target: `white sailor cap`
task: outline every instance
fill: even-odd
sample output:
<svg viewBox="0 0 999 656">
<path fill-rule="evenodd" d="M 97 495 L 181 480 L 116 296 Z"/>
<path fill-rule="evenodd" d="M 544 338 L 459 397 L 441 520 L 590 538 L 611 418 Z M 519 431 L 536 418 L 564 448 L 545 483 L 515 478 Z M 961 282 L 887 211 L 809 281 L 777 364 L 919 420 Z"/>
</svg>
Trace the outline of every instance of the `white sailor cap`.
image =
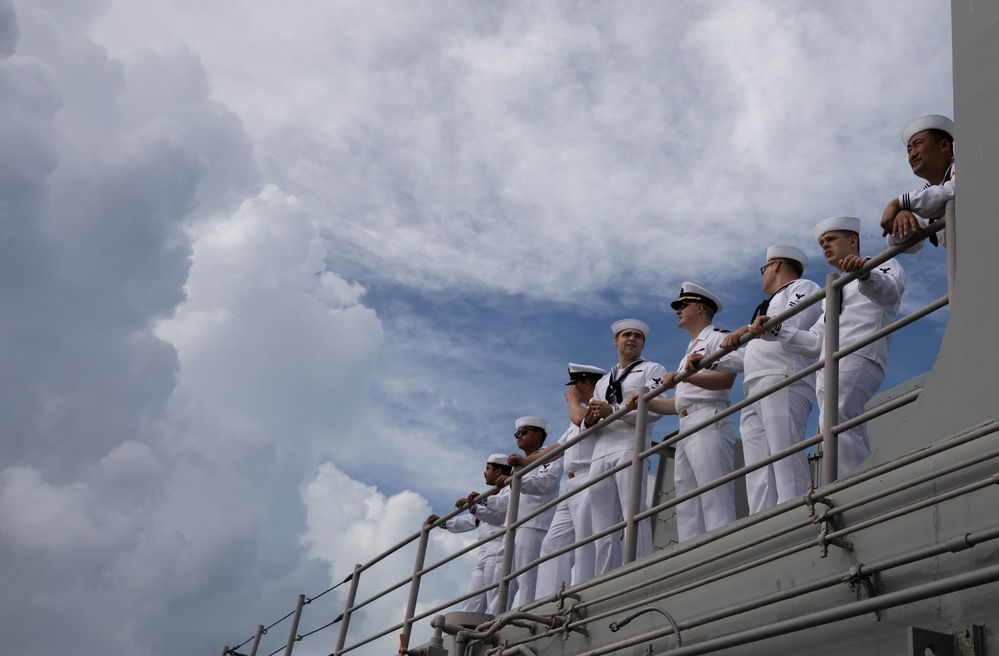
<svg viewBox="0 0 999 656">
<path fill-rule="evenodd" d="M 638 319 L 623 319 L 613 323 L 611 327 L 613 333 L 615 337 L 621 332 L 627 329 L 635 329 L 640 331 L 647 338 L 651 331 L 650 325 Z"/>
<path fill-rule="evenodd" d="M 508 461 L 509 455 L 502 453 L 496 453 L 489 456 L 487 460 L 487 464 L 491 464 L 504 466 L 508 466 Z"/>
<path fill-rule="evenodd" d="M 902 142 L 907 146 L 912 137 L 916 134 L 925 130 L 936 129 L 946 132 L 953 140 L 955 132 L 955 126 L 952 120 L 942 115 L 930 114 L 916 119 L 907 125 L 902 132 Z"/>
<path fill-rule="evenodd" d="M 573 363 L 569 363 L 568 368 L 569 380 L 566 385 L 571 385 L 580 380 L 588 377 L 593 378 L 600 378 L 608 372 L 598 367 Z"/>
<path fill-rule="evenodd" d="M 712 308 L 716 312 L 722 311 L 723 307 L 719 298 L 704 288 L 690 282 L 684 282 L 681 287 L 677 300 L 672 302 L 669 306 L 674 310 L 679 309 L 683 304 L 693 302 L 700 303 Z"/>
<path fill-rule="evenodd" d="M 766 261 L 768 262 L 774 259 L 781 258 L 793 260 L 797 262 L 801 265 L 802 270 L 806 269 L 808 264 L 808 259 L 805 253 L 799 249 L 795 247 L 787 245 L 774 245 L 767 248 Z"/>
<path fill-rule="evenodd" d="M 547 420 L 543 418 L 535 416 L 525 416 L 517 419 L 514 426 L 518 429 L 526 426 L 531 427 L 535 427 L 544 430 L 547 428 Z"/>
<path fill-rule="evenodd" d="M 825 233 L 832 231 L 848 231 L 860 234 L 861 220 L 855 217 L 840 216 L 825 219 L 821 221 L 813 228 L 812 235 L 813 240 L 818 242 Z"/>
</svg>

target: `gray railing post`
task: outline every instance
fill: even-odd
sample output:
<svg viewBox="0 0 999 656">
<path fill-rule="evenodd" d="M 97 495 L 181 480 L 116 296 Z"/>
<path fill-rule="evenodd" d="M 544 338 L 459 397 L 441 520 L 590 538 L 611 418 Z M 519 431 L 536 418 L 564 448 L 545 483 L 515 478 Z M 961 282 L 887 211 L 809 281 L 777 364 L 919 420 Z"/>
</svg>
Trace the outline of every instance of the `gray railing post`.
<svg viewBox="0 0 999 656">
<path fill-rule="evenodd" d="M 628 511 L 626 519 L 624 551 L 623 560 L 625 564 L 635 561 L 637 556 L 639 529 L 635 516 L 641 512 L 641 505 L 642 487 L 644 476 L 644 464 L 640 457 L 645 448 L 648 419 L 648 400 L 644 397 L 650 390 L 646 387 L 642 387 L 638 399 L 631 470 L 632 475 L 630 489 Z"/>
<path fill-rule="evenodd" d="M 954 293 L 957 267 L 957 249 L 955 209 L 955 201 L 951 200 L 946 203 L 944 216 L 945 224 L 943 232 L 944 236 L 944 243 L 947 251 L 948 273 L 948 291 L 950 301 L 953 309 L 953 302 L 956 297 Z"/>
<path fill-rule="evenodd" d="M 824 357 L 824 369 L 823 424 L 821 428 L 823 437 L 822 448 L 822 479 L 819 484 L 825 485 L 838 479 L 838 435 L 833 434 L 833 428 L 839 421 L 839 367 L 835 355 L 839 348 L 840 308 L 842 289 L 834 284 L 838 278 L 838 274 L 830 272 L 826 278 Z"/>
<path fill-rule="evenodd" d="M 305 602 L 305 594 L 299 594 L 295 611 L 291 625 L 287 645 L 286 644 L 285 656 L 291 656 L 296 638 L 301 615 Z"/>
<path fill-rule="evenodd" d="M 339 656 L 343 651 L 348 631 L 353 606 L 355 602 L 356 594 L 362 566 L 361 564 L 355 564 L 341 622 L 334 656 Z"/>
<path fill-rule="evenodd" d="M 255 636 L 253 644 L 249 656 L 255 656 L 259 645 L 260 640 L 263 634 L 265 626 L 261 625 L 258 625 Z"/>
<path fill-rule="evenodd" d="M 412 619 L 415 615 L 421 580 L 420 573 L 424 566 L 429 536 L 430 527 L 425 525 L 421 531 L 410 589 L 403 629 L 400 651 L 408 649 L 412 626 Z"/>
<path fill-rule="evenodd" d="M 509 582 L 508 577 L 513 568 L 513 563 L 515 548 L 515 538 L 516 528 L 510 528 L 517 520 L 519 512 L 519 506 L 521 483 L 520 476 L 513 476 L 508 479 L 510 483 L 509 505 L 507 516 L 507 527 L 504 542 L 504 549 L 501 576 L 497 598 L 497 615 L 504 613 L 512 600 L 508 598 Z"/>
</svg>

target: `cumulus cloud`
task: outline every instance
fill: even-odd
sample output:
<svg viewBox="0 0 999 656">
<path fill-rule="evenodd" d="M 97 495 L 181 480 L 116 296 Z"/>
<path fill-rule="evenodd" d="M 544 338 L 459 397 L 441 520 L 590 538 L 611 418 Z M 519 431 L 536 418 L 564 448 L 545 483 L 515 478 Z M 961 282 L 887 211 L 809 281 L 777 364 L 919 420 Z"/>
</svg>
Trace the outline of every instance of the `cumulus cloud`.
<svg viewBox="0 0 999 656">
<path fill-rule="evenodd" d="M 23 654 L 51 653 L 71 643 L 83 653 L 211 652 L 290 611 L 297 594 L 316 594 L 382 549 L 412 534 L 432 508 L 439 513 L 478 483 L 483 454 L 512 448 L 512 419 L 525 413 L 564 417 L 563 370 L 568 360 L 605 364 L 612 354 L 606 327 L 621 311 L 654 318 L 656 359 L 676 361 L 683 346 L 662 326 L 662 292 L 692 278 L 757 302 L 756 278 L 744 284 L 742 273 L 768 241 L 807 231 L 822 214 L 867 211 L 913 181 L 900 160 L 896 127 L 923 110 L 949 112 L 949 99 L 928 104 L 915 78 L 944 89 L 949 79 L 943 0 L 920 0 L 902 16 L 877 2 L 775 8 L 764 2 L 473 5 L 308 3 L 293 10 L 248 1 L 127 3 L 104 0 L 0 1 L 0 278 L 5 301 L 0 311 L 0 570 L 10 592 L 0 596 L 8 648 Z M 424 581 L 425 605 L 463 591 L 471 555 Z M 412 572 L 411 549 L 363 578 L 369 589 L 401 580 Z M 361 631 L 399 621 L 405 592 L 357 618 Z M 310 605 L 305 631 L 341 612 L 342 589 Z M 436 530 L 429 559 L 437 559 L 468 542 Z M 296 648 L 296 653 L 329 654 L 333 629 Z M 916 276 L 916 296 L 938 296 L 927 276 Z M 913 40 L 925 44 L 926 60 L 911 58 Z M 284 624 L 267 638 L 283 642 Z"/>
</svg>

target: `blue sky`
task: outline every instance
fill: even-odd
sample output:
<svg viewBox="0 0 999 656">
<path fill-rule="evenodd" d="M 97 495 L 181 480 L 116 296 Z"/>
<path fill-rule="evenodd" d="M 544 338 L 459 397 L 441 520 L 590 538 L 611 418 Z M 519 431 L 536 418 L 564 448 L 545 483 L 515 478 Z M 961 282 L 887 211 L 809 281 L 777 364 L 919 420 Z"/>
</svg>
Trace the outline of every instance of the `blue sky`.
<svg viewBox="0 0 999 656">
<path fill-rule="evenodd" d="M 758 269 L 769 244 L 796 244 L 813 258 L 805 276 L 821 282 L 827 270 L 809 233 L 818 219 L 848 213 L 864 218 L 864 251 L 882 250 L 876 220 L 889 197 L 920 185 L 907 167 L 899 132 L 908 121 L 927 112 L 952 115 L 949 4 L 944 0 L 807 3 L 739 0 L 596 3 L 318 2 L 55 0 L 0 0 L 0 209 L 4 307 L 0 309 L 0 566 L 5 583 L 0 608 L 11 628 L 4 643 L 21 653 L 209 653 L 287 612 L 298 593 L 315 594 L 479 484 L 484 455 L 512 448 L 515 417 L 534 413 L 564 424 L 563 382 L 568 361 L 613 365 L 611 321 L 639 317 L 652 325 L 645 356 L 673 368 L 688 342 L 667 306 L 684 280 L 702 284 L 724 299 L 718 326 L 742 326 L 762 298 Z M 885 388 L 930 369 L 945 326 L 945 312 L 896 336 Z M 930 248 L 901 260 L 909 277 L 903 312 L 945 293 L 945 252 Z M 464 587 L 467 558 L 423 587 L 430 598 L 445 599 Z M 438 557 L 462 543 L 441 531 L 431 547 Z M 412 567 L 400 562 L 368 582 L 394 582 Z M 295 653 L 329 653 L 319 641 Z"/>
</svg>

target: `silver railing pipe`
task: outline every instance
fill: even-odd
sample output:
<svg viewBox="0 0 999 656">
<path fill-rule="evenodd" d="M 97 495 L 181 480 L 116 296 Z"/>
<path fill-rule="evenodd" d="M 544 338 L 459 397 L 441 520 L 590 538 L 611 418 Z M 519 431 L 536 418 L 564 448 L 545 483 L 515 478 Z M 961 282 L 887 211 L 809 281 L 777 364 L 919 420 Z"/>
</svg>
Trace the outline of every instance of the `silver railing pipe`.
<svg viewBox="0 0 999 656">
<path fill-rule="evenodd" d="M 258 625 L 255 635 L 253 643 L 249 656 L 256 656 L 260 641 L 264 631 L 264 625 Z"/>
<path fill-rule="evenodd" d="M 355 564 L 346 600 L 337 640 L 334 656 L 339 656 L 343 653 L 355 601 L 359 579 L 363 568 L 361 564 Z"/>
<path fill-rule="evenodd" d="M 412 626 L 417 604 L 421 580 L 421 572 L 424 566 L 427 548 L 431 527 L 424 525 L 418 545 L 407 606 L 402 635 L 400 650 L 408 649 Z"/>
<path fill-rule="evenodd" d="M 296 608 L 293 617 L 285 650 L 285 656 L 291 656 L 296 639 L 299 623 L 301 618 L 302 610 L 305 604 L 305 594 L 300 594 L 297 599 Z"/>
<path fill-rule="evenodd" d="M 512 568 L 515 549 L 515 541 L 517 516 L 519 512 L 519 507 L 521 484 L 521 476 L 512 476 L 510 480 L 510 495 L 507 516 L 508 527 L 505 537 L 501 576 L 497 597 L 497 613 L 503 613 L 508 609 L 510 600 L 509 596 L 510 572 Z"/>
<path fill-rule="evenodd" d="M 842 291 L 834 284 L 838 276 L 834 273 L 828 273 L 826 281 L 826 287 L 824 353 L 824 367 L 823 422 L 821 428 L 823 436 L 822 449 L 822 477 L 818 484 L 835 481 L 838 473 L 838 434 L 834 432 L 834 426 L 838 422 L 839 410 L 839 369 L 836 353 L 839 349 L 839 334 L 840 306 Z"/>
<path fill-rule="evenodd" d="M 623 556 L 623 563 L 627 564 L 636 561 L 639 532 L 639 521 L 636 517 L 641 511 L 642 489 L 645 482 L 644 461 L 642 457 L 646 445 L 648 428 L 648 406 L 649 402 L 645 395 L 650 391 L 647 387 L 642 387 L 639 397 L 637 407 L 633 449 L 632 453 L 630 491 L 627 516 L 625 518 L 625 538 Z"/>
</svg>

